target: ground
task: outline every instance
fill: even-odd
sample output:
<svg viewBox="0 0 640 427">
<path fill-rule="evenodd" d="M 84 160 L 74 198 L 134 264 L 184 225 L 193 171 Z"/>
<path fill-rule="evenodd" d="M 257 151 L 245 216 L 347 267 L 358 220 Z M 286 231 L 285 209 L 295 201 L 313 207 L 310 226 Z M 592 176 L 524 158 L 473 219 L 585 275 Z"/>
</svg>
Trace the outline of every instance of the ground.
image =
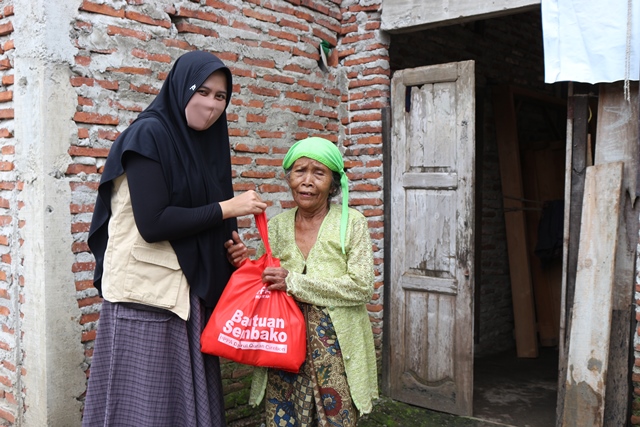
<svg viewBox="0 0 640 427">
<path fill-rule="evenodd" d="M 375 403 L 373 412 L 363 417 L 358 424 L 358 427 L 487 427 L 506 426 L 506 424 L 493 423 L 471 418 L 452 415 L 420 408 L 392 400 L 386 397 L 383 397 Z"/>
</svg>

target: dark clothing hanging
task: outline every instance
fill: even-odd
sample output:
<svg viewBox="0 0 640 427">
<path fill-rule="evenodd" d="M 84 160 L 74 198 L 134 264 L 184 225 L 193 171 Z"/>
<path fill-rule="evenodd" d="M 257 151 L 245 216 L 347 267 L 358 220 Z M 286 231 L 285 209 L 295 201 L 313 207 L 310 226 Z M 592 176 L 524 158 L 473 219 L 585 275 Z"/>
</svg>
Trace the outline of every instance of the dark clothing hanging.
<svg viewBox="0 0 640 427">
<path fill-rule="evenodd" d="M 564 213 L 564 200 L 553 200 L 544 203 L 541 217 L 538 228 L 538 240 L 534 252 L 543 262 L 562 259 L 563 245 Z"/>
</svg>

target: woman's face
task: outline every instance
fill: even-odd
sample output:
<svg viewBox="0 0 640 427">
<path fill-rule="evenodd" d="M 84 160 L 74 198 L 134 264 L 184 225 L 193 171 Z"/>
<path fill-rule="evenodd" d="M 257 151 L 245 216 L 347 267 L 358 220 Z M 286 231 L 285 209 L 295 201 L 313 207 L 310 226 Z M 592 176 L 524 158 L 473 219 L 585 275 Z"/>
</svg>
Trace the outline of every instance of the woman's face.
<svg viewBox="0 0 640 427">
<path fill-rule="evenodd" d="M 294 162 L 288 176 L 287 180 L 291 190 L 293 198 L 300 210 L 312 212 L 326 208 L 333 178 L 331 170 L 323 164 L 315 160 L 306 157 L 302 157 Z"/>
<path fill-rule="evenodd" d="M 189 101 L 185 109 L 185 113 L 188 126 L 193 129 L 199 131 L 206 130 L 218 120 L 226 108 L 227 92 L 227 79 L 225 74 L 221 69 L 211 74 L 202 85 L 198 88 Z"/>
</svg>

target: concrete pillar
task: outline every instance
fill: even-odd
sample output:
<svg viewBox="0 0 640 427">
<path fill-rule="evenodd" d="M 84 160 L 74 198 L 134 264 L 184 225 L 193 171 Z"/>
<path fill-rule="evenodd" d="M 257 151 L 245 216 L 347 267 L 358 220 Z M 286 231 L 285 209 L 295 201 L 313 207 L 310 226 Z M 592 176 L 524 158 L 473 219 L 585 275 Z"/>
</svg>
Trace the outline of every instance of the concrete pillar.
<svg viewBox="0 0 640 427">
<path fill-rule="evenodd" d="M 14 0 L 15 26 L 14 32 L 15 50 L 14 70 L 15 146 L 16 179 L 24 184 L 21 194 L 24 204 L 18 215 L 24 226 L 16 231 L 24 241 L 21 248 L 24 300 L 22 304 L 21 346 L 24 353 L 22 384 L 26 409 L 16 424 L 27 426 L 80 426 L 81 404 L 78 398 L 84 392 L 86 379 L 82 366 L 84 360 L 79 321 L 80 315 L 72 271 L 70 189 L 65 173 L 71 157 L 67 154 L 71 141 L 78 137 L 73 119 L 77 96 L 69 80 L 76 50 L 70 38 L 73 21 L 82 0 Z"/>
</svg>

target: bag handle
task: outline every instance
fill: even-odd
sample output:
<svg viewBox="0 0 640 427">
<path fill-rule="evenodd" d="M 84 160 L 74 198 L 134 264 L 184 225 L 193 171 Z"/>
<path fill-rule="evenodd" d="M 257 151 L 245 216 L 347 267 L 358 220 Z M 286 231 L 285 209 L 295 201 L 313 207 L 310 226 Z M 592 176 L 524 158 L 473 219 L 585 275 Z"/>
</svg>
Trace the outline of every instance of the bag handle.
<svg viewBox="0 0 640 427">
<path fill-rule="evenodd" d="M 268 233 L 266 213 L 264 211 L 259 214 L 254 215 L 257 228 L 259 233 L 261 237 L 265 248 L 265 252 L 267 253 L 269 257 L 272 257 L 272 254 L 268 238 Z"/>
</svg>

